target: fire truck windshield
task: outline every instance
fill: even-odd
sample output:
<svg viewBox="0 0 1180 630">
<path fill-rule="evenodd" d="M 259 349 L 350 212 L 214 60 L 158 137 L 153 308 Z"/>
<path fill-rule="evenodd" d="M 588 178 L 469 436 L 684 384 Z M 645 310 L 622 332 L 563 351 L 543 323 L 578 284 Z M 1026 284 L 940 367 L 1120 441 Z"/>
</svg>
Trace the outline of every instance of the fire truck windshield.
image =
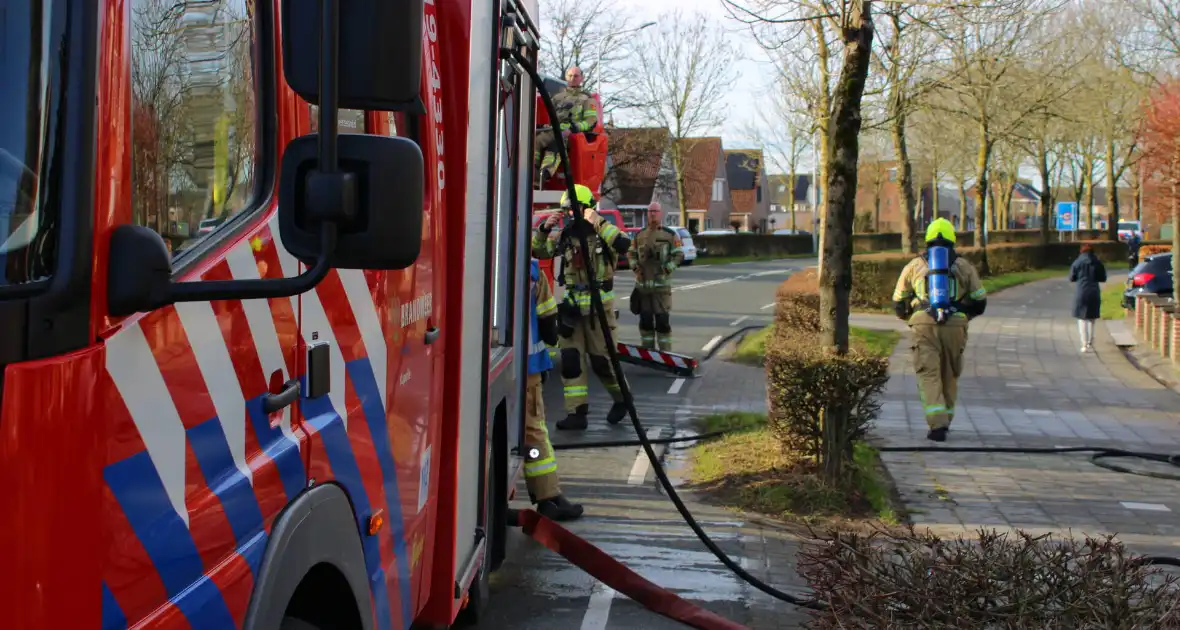
<svg viewBox="0 0 1180 630">
<path fill-rule="evenodd" d="M 51 89 L 56 62 L 49 40 L 52 22 L 61 18 L 62 3 L 55 0 L 1 0 L 0 5 L 0 98 L 0 166 L 0 287 L 33 282 L 47 277 L 51 271 L 56 243 L 51 233 L 55 217 L 45 202 L 42 187 L 44 165 L 48 162 L 47 137 Z"/>
</svg>

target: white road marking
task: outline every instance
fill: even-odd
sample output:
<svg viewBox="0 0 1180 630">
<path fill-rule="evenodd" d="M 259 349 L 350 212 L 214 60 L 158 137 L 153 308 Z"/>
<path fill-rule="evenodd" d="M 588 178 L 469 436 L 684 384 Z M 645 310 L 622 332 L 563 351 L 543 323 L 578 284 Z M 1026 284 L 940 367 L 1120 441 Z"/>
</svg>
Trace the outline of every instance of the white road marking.
<svg viewBox="0 0 1180 630">
<path fill-rule="evenodd" d="M 673 382 L 667 394 L 674 395 L 679 393 L 685 381 L 685 378 L 678 378 Z"/>
<path fill-rule="evenodd" d="M 1170 512 L 1171 510 L 1165 504 L 1151 503 L 1129 502 L 1120 502 L 1122 506 L 1128 509 L 1137 510 L 1155 511 Z"/>
<path fill-rule="evenodd" d="M 746 320 L 749 319 L 749 316 L 742 316 L 730 323 L 730 326 L 737 326 L 739 325 Z"/>
<path fill-rule="evenodd" d="M 613 589 L 600 582 L 596 581 L 589 601 L 587 610 L 581 625 L 581 630 L 606 630 L 611 606 L 615 593 Z"/>
<path fill-rule="evenodd" d="M 703 352 L 707 353 L 712 351 L 721 341 L 723 337 L 721 335 L 717 335 L 710 340 L 702 349 Z"/>
<path fill-rule="evenodd" d="M 647 473 L 650 468 L 651 463 L 646 454 L 646 451 L 641 446 L 629 475 L 628 480 L 628 485 L 642 485 L 646 478 Z M 655 439 L 661 434 L 661 429 L 655 428 L 650 428 L 646 430 L 647 439 L 651 440 Z"/>
<path fill-rule="evenodd" d="M 1032 388 L 1032 385 L 1027 383 L 1010 382 L 1005 384 L 1007 387 L 1016 388 Z"/>
<path fill-rule="evenodd" d="M 771 308 L 775 306 L 777 304 L 775 303 L 771 303 L 760 307 L 760 310 L 766 310 Z"/>
</svg>

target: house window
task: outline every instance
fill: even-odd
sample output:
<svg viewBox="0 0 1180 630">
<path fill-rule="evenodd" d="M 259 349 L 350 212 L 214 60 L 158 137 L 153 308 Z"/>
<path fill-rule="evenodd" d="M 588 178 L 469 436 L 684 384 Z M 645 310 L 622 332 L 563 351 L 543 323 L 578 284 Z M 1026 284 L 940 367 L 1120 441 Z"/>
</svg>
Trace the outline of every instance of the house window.
<svg viewBox="0 0 1180 630">
<path fill-rule="evenodd" d="M 712 194 L 712 201 L 717 202 L 723 201 L 724 195 L 724 186 L 725 180 L 721 178 L 716 178 L 713 183 Z"/>
<path fill-rule="evenodd" d="M 713 229 L 713 220 L 710 218 L 706 218 L 705 221 L 705 228 L 706 230 Z"/>
<path fill-rule="evenodd" d="M 761 203 L 762 199 L 762 189 L 759 185 L 756 189 L 756 201 L 757 203 Z"/>
<path fill-rule="evenodd" d="M 889 169 L 888 174 L 888 181 L 895 182 L 897 177 L 897 169 L 893 168 L 894 169 Z"/>
</svg>

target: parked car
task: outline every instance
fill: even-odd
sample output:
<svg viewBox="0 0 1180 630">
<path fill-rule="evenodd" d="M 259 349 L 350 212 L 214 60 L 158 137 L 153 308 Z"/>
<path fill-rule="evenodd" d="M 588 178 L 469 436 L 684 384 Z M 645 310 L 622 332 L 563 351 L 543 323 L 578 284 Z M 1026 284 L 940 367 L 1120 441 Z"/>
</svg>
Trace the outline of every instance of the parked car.
<svg viewBox="0 0 1180 630">
<path fill-rule="evenodd" d="M 711 236 L 732 235 L 737 233 L 732 229 L 709 229 L 700 231 L 695 235 L 700 236 Z"/>
<path fill-rule="evenodd" d="M 1140 293 L 1152 293 L 1163 296 L 1169 296 L 1173 295 L 1172 254 L 1168 252 L 1147 256 L 1128 274 L 1123 295 L 1123 307 L 1127 309 L 1134 309 L 1136 297 Z"/>
<path fill-rule="evenodd" d="M 1120 241 L 1125 241 L 1129 240 L 1132 234 L 1137 235 L 1141 241 L 1144 237 L 1141 224 L 1138 220 L 1119 220 L 1118 225 L 1117 236 Z"/>
<path fill-rule="evenodd" d="M 682 264 L 686 266 L 691 265 L 696 259 L 698 255 L 698 250 L 694 243 L 692 234 L 685 228 L 679 227 L 672 228 L 680 238 L 682 242 L 682 251 L 684 256 Z"/>
</svg>

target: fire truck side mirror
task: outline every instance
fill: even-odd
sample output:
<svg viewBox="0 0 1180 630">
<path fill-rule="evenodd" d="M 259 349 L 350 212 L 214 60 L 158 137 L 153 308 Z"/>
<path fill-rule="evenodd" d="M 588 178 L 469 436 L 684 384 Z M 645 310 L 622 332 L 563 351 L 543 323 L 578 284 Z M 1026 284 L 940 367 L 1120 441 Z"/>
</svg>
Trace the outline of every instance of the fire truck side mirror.
<svg viewBox="0 0 1180 630">
<path fill-rule="evenodd" d="M 318 133 L 296 138 L 288 144 L 283 155 L 279 195 L 279 226 L 283 244 L 290 253 L 310 266 L 327 254 L 334 268 L 399 270 L 411 266 L 421 253 L 424 186 L 424 159 L 419 144 L 407 138 L 356 134 L 340 134 L 337 139 L 337 151 L 340 171 L 351 175 L 355 185 L 355 204 L 350 218 L 336 223 L 336 246 L 329 252 L 323 251 L 321 225 L 315 218 L 315 197 L 312 184 L 318 162 Z"/>
<path fill-rule="evenodd" d="M 338 49 L 335 66 L 338 79 L 338 107 L 342 109 L 401 111 L 423 114 L 425 110 L 420 97 L 423 48 L 424 0 L 335 0 L 338 7 Z M 283 73 L 290 88 L 311 104 L 320 105 L 320 75 L 322 30 L 324 25 L 323 0 L 283 0 L 281 5 Z M 433 18 L 427 28 L 436 28 Z"/>
</svg>

